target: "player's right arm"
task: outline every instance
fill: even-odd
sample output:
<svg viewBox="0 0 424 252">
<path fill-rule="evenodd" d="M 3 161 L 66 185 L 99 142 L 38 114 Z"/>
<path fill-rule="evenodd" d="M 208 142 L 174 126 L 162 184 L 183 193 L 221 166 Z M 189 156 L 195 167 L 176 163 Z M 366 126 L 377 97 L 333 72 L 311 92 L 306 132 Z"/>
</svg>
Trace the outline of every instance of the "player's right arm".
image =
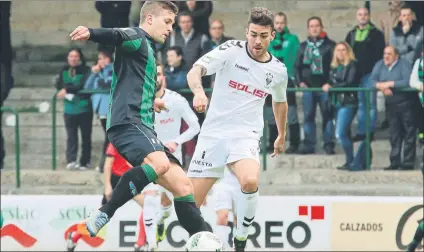
<svg viewBox="0 0 424 252">
<path fill-rule="evenodd" d="M 196 61 L 192 68 L 187 75 L 188 84 L 194 95 L 193 104 L 195 109 L 199 112 L 205 112 L 208 100 L 202 85 L 201 78 L 206 75 L 211 75 L 220 71 L 224 68 L 226 61 L 232 57 L 236 51 L 237 48 L 243 48 L 242 42 L 235 40 L 230 40 L 206 54 Z"/>
<path fill-rule="evenodd" d="M 130 35 L 132 34 L 127 34 L 132 32 L 135 34 L 137 33 L 131 29 L 133 28 L 97 28 L 99 29 L 88 28 L 84 26 L 79 26 L 70 34 L 71 40 L 90 40 L 97 43 L 104 44 L 113 45 L 117 46 L 122 45 L 124 41 L 128 41 L 131 40 Z"/>
</svg>

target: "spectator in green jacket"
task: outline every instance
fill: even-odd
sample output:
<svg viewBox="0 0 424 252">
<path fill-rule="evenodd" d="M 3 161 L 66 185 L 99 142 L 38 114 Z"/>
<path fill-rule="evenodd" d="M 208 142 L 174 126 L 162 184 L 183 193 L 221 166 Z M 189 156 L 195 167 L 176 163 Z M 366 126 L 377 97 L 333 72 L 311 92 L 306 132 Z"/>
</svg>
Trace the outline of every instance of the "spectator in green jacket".
<svg viewBox="0 0 424 252">
<path fill-rule="evenodd" d="M 279 12 L 275 15 L 274 22 L 274 26 L 276 31 L 276 35 L 269 48 L 270 53 L 273 55 L 286 65 L 289 78 L 288 87 L 295 87 L 293 79 L 294 79 L 294 73 L 293 69 L 296 59 L 297 52 L 300 43 L 298 37 L 290 32 L 287 26 L 287 16 L 283 12 Z M 296 94 L 293 92 L 288 92 L 287 97 L 289 108 L 288 113 L 289 137 L 290 145 L 286 151 L 286 153 L 293 153 L 297 152 L 300 142 L 300 126 L 298 120 L 296 98 Z M 265 112 L 265 119 L 269 121 L 270 137 L 268 147 L 269 151 L 273 151 L 273 144 L 278 134 L 277 127 L 274 118 L 272 108 L 272 102 L 269 96 L 266 101 Z"/>
<path fill-rule="evenodd" d="M 60 99 L 64 99 L 64 117 L 67 134 L 67 145 L 66 149 L 67 169 L 73 169 L 86 170 L 89 165 L 91 157 L 91 144 L 92 122 L 93 114 L 89 95 L 78 94 L 83 88 L 86 79 L 90 73 L 90 68 L 86 64 L 83 54 L 79 48 L 73 48 L 68 52 L 67 63 L 61 70 L 58 76 L 56 86 L 58 92 L 57 97 Z M 76 163 L 78 147 L 78 127 L 81 131 L 82 145 L 82 151 L 79 163 Z"/>
</svg>

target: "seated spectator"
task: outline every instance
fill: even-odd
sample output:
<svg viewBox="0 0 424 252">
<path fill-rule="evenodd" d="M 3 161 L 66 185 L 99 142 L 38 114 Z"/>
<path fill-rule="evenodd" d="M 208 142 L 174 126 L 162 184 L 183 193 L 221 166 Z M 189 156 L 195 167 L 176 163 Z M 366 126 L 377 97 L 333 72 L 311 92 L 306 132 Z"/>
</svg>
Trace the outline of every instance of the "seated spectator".
<svg viewBox="0 0 424 252">
<path fill-rule="evenodd" d="M 317 17 L 312 17 L 307 20 L 308 39 L 300 44 L 294 69 L 296 79 L 300 87 L 305 88 L 312 87 L 314 88 L 321 87 L 328 83 L 330 66 L 335 42 L 329 39 L 327 35 L 323 30 L 323 26 L 321 18 Z M 317 104 L 320 107 L 323 123 L 322 127 L 324 139 L 324 150 L 329 155 L 335 154 L 334 149 L 333 134 L 334 136 L 333 114 L 329 107 L 328 93 L 322 92 L 303 92 L 304 132 L 304 140 L 303 145 L 299 151 L 300 154 L 311 154 L 315 153 L 316 137 L 316 126 L 315 121 Z"/>
<path fill-rule="evenodd" d="M 224 35 L 224 23 L 220 20 L 215 20 L 211 22 L 211 25 L 209 30 L 209 34 L 210 38 L 209 40 L 205 42 L 204 49 L 206 53 L 214 49 L 218 46 L 224 43 L 229 40 L 233 40 L 235 38 L 229 37 Z"/>
<path fill-rule="evenodd" d="M 72 48 L 68 53 L 67 60 L 67 64 L 63 67 L 58 76 L 56 86 L 57 90 L 60 90 L 57 95 L 58 98 L 64 98 L 64 117 L 67 134 L 66 156 L 67 162 L 66 168 L 69 169 L 86 170 L 89 165 L 91 157 L 91 145 L 92 119 L 93 115 L 89 95 L 78 94 L 78 92 L 83 89 L 85 80 L 89 74 L 90 69 L 86 64 L 84 57 L 80 49 L 76 48 Z M 77 164 L 78 141 L 78 128 L 81 132 L 82 144 L 82 152 L 78 163 Z"/>
<path fill-rule="evenodd" d="M 92 72 L 90 76 L 87 80 L 85 84 L 85 89 L 96 90 L 109 91 L 111 86 L 113 75 L 113 54 L 108 51 L 99 51 L 97 64 L 91 67 Z M 96 93 L 91 95 L 92 107 L 94 112 L 97 116 L 101 123 L 103 129 L 105 133 L 105 138 L 102 150 L 101 155 L 100 163 L 97 169 L 101 172 L 103 172 L 104 162 L 106 155 L 106 149 L 109 142 L 106 133 L 106 126 L 107 116 L 109 108 L 109 93 Z"/>
<path fill-rule="evenodd" d="M 336 137 L 345 154 L 345 164 L 336 168 L 344 170 L 350 170 L 350 165 L 353 161 L 354 157 L 353 148 L 353 143 L 351 139 L 350 132 L 351 124 L 355 116 L 358 105 L 357 92 L 335 92 L 330 94 L 332 102 L 337 111 L 336 124 Z M 359 75 L 357 69 L 357 63 L 351 47 L 345 42 L 340 42 L 336 44 L 334 51 L 329 78 L 329 84 L 326 84 L 322 87 L 324 92 L 328 92 L 330 88 L 351 88 L 359 86 Z"/>
<path fill-rule="evenodd" d="M 375 65 L 371 75 L 371 80 L 376 88 L 382 91 L 385 96 L 385 106 L 388 111 L 390 144 L 391 144 L 390 165 L 384 170 L 409 170 L 414 168 L 416 151 L 416 122 L 414 116 L 414 106 L 418 97 L 416 93 L 412 92 L 402 92 L 401 88 L 409 87 L 409 82 L 411 71 L 411 66 L 408 61 L 399 57 L 399 52 L 394 46 L 387 46 L 384 51 L 383 61 L 382 59 Z M 402 149 L 404 154 L 401 155 Z"/>
<path fill-rule="evenodd" d="M 209 28 L 209 18 L 213 10 L 213 6 L 212 1 L 202 1 L 191 0 L 187 1 L 176 1 L 176 3 L 181 13 L 182 12 L 188 12 L 191 16 L 193 18 L 194 28 L 197 31 L 203 34 L 208 34 Z M 180 28 L 178 27 L 177 31 Z"/>
<path fill-rule="evenodd" d="M 184 64 L 183 53 L 181 47 L 177 46 L 172 46 L 167 51 L 167 66 L 165 70 L 166 81 L 168 89 L 178 92 L 179 90 L 188 88 L 188 85 L 186 76 L 188 71 Z"/>
<path fill-rule="evenodd" d="M 399 20 L 400 20 L 397 26 L 393 30 L 391 34 L 390 41 L 390 45 L 393 45 L 399 52 L 399 56 L 403 59 L 407 61 L 412 65 L 414 62 L 415 50 L 418 45 L 418 43 L 423 37 L 423 29 L 422 25 L 413 20 L 413 12 L 411 8 L 407 6 L 401 8 Z"/>
</svg>

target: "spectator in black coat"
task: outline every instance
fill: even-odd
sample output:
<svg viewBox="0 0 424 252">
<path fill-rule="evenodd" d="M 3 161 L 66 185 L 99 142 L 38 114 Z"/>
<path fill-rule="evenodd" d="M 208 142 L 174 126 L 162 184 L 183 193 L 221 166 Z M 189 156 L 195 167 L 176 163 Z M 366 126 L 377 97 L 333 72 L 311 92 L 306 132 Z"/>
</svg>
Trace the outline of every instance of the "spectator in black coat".
<svg viewBox="0 0 424 252">
<path fill-rule="evenodd" d="M 203 34 L 210 35 L 208 34 L 209 30 L 209 18 L 213 10 L 213 6 L 212 1 L 202 1 L 191 0 L 187 1 L 176 1 L 176 3 L 178 7 L 180 12 L 189 12 L 193 19 L 194 27 L 194 29 Z"/>
</svg>

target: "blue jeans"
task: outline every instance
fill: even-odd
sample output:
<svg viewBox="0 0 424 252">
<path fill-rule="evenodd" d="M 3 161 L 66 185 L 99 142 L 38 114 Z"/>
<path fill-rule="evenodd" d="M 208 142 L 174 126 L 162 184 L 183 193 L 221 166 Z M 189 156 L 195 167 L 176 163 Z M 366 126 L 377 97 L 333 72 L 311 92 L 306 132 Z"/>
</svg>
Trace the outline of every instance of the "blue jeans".
<svg viewBox="0 0 424 252">
<path fill-rule="evenodd" d="M 317 104 L 320 108 L 323 122 L 322 129 L 323 131 L 324 145 L 334 146 L 333 138 L 334 132 L 333 116 L 328 106 L 329 102 L 328 97 L 328 93 L 322 92 L 304 92 L 302 97 L 304 117 L 304 148 L 311 151 L 315 151 L 316 139 L 316 125 L 315 121 L 316 115 L 316 110 Z"/>
<path fill-rule="evenodd" d="M 353 160 L 353 144 L 350 135 L 350 127 L 356 112 L 356 108 L 347 106 L 341 106 L 337 108 L 336 131 L 336 137 L 345 154 L 346 164 L 350 164 Z"/>
<path fill-rule="evenodd" d="M 359 144 L 356 154 L 350 165 L 349 164 L 351 170 L 356 170 L 356 171 L 365 169 L 366 163 L 366 141 L 360 141 Z M 371 149 L 371 146 L 370 147 Z"/>
<path fill-rule="evenodd" d="M 358 92 L 358 112 L 357 117 L 358 125 L 357 134 L 365 135 L 366 129 L 365 125 L 366 117 L 366 105 L 365 92 Z M 377 116 L 377 92 L 371 92 L 370 95 L 371 100 L 370 103 L 370 126 L 371 132 L 375 132 Z M 369 88 L 371 88 L 370 75 L 371 74 L 368 74 L 361 79 L 361 82 L 360 87 Z"/>
</svg>

